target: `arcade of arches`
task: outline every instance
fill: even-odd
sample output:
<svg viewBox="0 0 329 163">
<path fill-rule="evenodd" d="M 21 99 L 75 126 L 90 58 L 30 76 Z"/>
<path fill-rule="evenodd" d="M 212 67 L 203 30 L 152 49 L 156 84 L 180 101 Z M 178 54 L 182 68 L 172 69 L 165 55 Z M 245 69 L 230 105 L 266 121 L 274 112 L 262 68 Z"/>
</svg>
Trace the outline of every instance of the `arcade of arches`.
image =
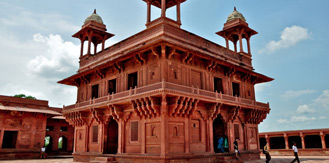
<svg viewBox="0 0 329 163">
<path fill-rule="evenodd" d="M 316 129 L 312 130 L 305 130 L 287 131 L 273 132 L 261 133 L 259 134 L 260 142 L 260 148 L 262 149 L 267 141 L 270 146 L 270 151 L 275 155 L 282 155 L 291 154 L 291 149 L 294 141 L 295 142 L 300 152 L 300 155 L 328 155 L 329 147 L 329 129 Z"/>
</svg>

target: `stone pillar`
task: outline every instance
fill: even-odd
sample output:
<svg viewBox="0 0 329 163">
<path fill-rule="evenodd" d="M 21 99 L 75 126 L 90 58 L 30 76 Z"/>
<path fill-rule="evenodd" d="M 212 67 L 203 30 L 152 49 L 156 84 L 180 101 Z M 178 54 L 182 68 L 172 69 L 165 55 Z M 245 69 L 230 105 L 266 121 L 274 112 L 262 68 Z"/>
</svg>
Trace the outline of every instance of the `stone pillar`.
<svg viewBox="0 0 329 163">
<path fill-rule="evenodd" d="M 250 41 L 250 37 L 247 38 L 248 54 L 251 54 Z"/>
<path fill-rule="evenodd" d="M 229 41 L 226 37 L 225 39 L 226 43 L 226 48 L 229 49 Z"/>
<path fill-rule="evenodd" d="M 89 134 L 90 136 L 89 131 L 89 126 L 87 125 L 83 126 L 85 127 L 85 145 L 84 152 L 88 152 L 89 150 L 88 151 L 89 147 Z"/>
<path fill-rule="evenodd" d="M 305 149 L 305 145 L 304 136 L 302 132 L 300 132 L 301 141 L 302 145 L 302 149 Z"/>
<path fill-rule="evenodd" d="M 81 46 L 80 57 L 84 56 L 83 55 L 84 43 L 83 37 L 81 40 Z"/>
<path fill-rule="evenodd" d="M 140 120 L 142 126 L 141 127 L 141 135 L 140 133 L 141 137 L 141 153 L 144 154 L 145 154 L 146 148 L 146 136 L 145 123 L 145 119 L 143 118 L 144 119 Z"/>
<path fill-rule="evenodd" d="M 118 122 L 117 120 L 118 124 L 118 148 L 117 153 L 119 154 L 124 153 L 124 149 L 125 135 L 125 121 L 122 119 L 121 118 Z"/>
<path fill-rule="evenodd" d="M 243 52 L 243 48 L 242 37 L 242 33 L 239 33 L 239 40 L 240 48 L 240 52 Z"/>
<path fill-rule="evenodd" d="M 178 1 L 177 6 L 177 21 L 180 25 L 181 24 L 181 20 L 180 7 L 180 1 Z"/>
<path fill-rule="evenodd" d="M 161 15 L 162 19 L 164 17 L 166 17 L 166 0 L 161 0 Z"/>
<path fill-rule="evenodd" d="M 234 51 L 237 52 L 237 42 L 235 40 L 234 45 Z"/>
<path fill-rule="evenodd" d="M 94 44 L 94 56 L 97 52 L 97 45 L 99 44 L 95 43 Z"/>
<path fill-rule="evenodd" d="M 162 156 L 166 156 L 168 154 L 169 150 L 168 132 L 168 128 L 167 117 L 168 113 L 167 112 L 168 107 L 165 95 L 162 95 L 161 110 L 160 120 L 161 134 L 160 138 L 161 142 L 161 146 L 160 155 Z"/>
<path fill-rule="evenodd" d="M 321 141 L 322 145 L 322 149 L 326 149 L 325 136 L 325 135 L 321 130 L 320 132 Z"/>
<path fill-rule="evenodd" d="M 102 52 L 105 48 L 105 38 L 103 38 L 102 43 Z"/>
<path fill-rule="evenodd" d="M 267 144 L 268 142 L 268 151 L 271 147 L 270 146 L 270 137 L 266 134 L 265 133 L 265 137 Z"/>
<path fill-rule="evenodd" d="M 91 38 L 92 34 L 92 32 L 91 30 L 88 34 L 88 49 L 87 53 L 88 55 L 91 54 L 91 40 L 92 36 Z"/>
<path fill-rule="evenodd" d="M 149 0 L 147 3 L 147 24 L 150 23 L 151 19 L 151 3 Z"/>
<path fill-rule="evenodd" d="M 185 153 L 190 153 L 190 125 L 191 123 L 190 118 L 185 118 L 185 143 L 184 141 L 185 145 Z"/>
<path fill-rule="evenodd" d="M 208 127 L 209 131 L 208 129 L 209 133 L 208 131 L 209 137 L 209 151 L 210 153 L 214 153 L 214 149 L 213 144 L 214 144 L 213 139 L 213 121 L 214 120 L 210 119 L 208 120 L 207 121 Z"/>
<path fill-rule="evenodd" d="M 289 146 L 288 137 L 286 133 L 284 133 L 285 145 L 285 149 L 289 149 Z"/>
</svg>

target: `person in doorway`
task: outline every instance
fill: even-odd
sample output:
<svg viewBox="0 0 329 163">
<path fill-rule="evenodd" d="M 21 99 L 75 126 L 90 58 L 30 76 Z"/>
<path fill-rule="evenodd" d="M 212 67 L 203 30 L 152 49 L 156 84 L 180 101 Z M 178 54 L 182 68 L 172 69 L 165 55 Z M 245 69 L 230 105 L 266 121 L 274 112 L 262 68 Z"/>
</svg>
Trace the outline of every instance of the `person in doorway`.
<svg viewBox="0 0 329 163">
<path fill-rule="evenodd" d="M 224 145 L 223 147 L 224 143 L 223 145 L 224 140 L 223 137 L 220 137 L 218 140 L 218 147 L 217 147 L 220 153 L 224 153 L 225 152 L 224 149 Z"/>
<path fill-rule="evenodd" d="M 266 145 L 264 147 L 264 153 L 266 156 L 266 163 L 269 163 L 271 159 L 271 158 L 270 154 L 268 150 L 269 150 L 269 146 L 267 142 Z"/>
<path fill-rule="evenodd" d="M 228 140 L 226 134 L 224 137 L 224 148 L 225 150 L 223 151 L 228 152 L 228 147 L 229 149 L 228 144 Z"/>
<path fill-rule="evenodd" d="M 293 142 L 293 144 L 292 148 L 294 152 L 295 159 L 290 163 L 292 163 L 296 161 L 299 163 L 300 163 L 298 156 L 298 150 L 295 142 Z"/>
<path fill-rule="evenodd" d="M 42 147 L 41 148 L 41 153 L 40 158 L 45 159 L 46 157 L 46 155 L 45 150 L 46 152 L 46 147 L 44 146 Z"/>
<path fill-rule="evenodd" d="M 238 147 L 238 141 L 237 143 L 238 139 L 237 137 L 234 142 L 234 148 L 237 160 L 239 155 L 240 157 L 240 153 Z"/>
</svg>

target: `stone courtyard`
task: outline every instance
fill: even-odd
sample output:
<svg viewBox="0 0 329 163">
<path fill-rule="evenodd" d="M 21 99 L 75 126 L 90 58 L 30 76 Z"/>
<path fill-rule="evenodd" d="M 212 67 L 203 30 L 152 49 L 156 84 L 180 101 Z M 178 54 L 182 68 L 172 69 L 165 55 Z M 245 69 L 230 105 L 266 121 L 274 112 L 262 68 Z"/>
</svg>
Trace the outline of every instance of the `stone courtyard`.
<svg viewBox="0 0 329 163">
<path fill-rule="evenodd" d="M 73 159 L 71 158 L 61 158 L 59 159 L 47 159 L 23 160 L 8 160 L 0 161 L 0 163 L 79 163 L 77 162 L 73 162 Z M 329 163 L 329 156 L 301 156 L 300 159 L 301 163 Z M 271 161 L 269 162 L 272 163 L 289 163 L 295 158 L 292 156 L 273 156 Z M 261 160 L 253 161 L 248 161 L 244 163 L 264 163 L 266 158 L 262 157 Z"/>
</svg>

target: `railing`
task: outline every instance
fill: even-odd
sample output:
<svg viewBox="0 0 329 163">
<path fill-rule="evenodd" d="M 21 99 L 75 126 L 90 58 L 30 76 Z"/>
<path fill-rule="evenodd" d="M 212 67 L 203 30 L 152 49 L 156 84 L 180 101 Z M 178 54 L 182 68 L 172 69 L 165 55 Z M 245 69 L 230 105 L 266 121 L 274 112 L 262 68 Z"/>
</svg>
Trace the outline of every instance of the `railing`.
<svg viewBox="0 0 329 163">
<path fill-rule="evenodd" d="M 242 98 L 220 93 L 204 90 L 197 88 L 185 86 L 167 82 L 162 81 L 162 82 L 157 83 L 142 87 L 132 89 L 114 94 L 109 94 L 109 95 L 93 99 L 88 100 L 83 102 L 77 103 L 73 105 L 67 106 L 64 107 L 64 110 L 68 110 L 76 108 L 83 107 L 90 105 L 105 103 L 111 101 L 115 100 L 119 100 L 123 98 L 128 98 L 132 96 L 144 94 L 145 93 L 154 91 L 159 90 L 167 90 L 179 93 L 186 93 L 195 95 L 199 97 L 208 98 L 213 98 L 215 102 L 217 100 L 221 100 L 225 102 L 239 103 L 247 105 L 253 105 L 266 108 L 269 108 L 269 104 L 268 104 L 257 102 L 253 100 Z"/>
</svg>

